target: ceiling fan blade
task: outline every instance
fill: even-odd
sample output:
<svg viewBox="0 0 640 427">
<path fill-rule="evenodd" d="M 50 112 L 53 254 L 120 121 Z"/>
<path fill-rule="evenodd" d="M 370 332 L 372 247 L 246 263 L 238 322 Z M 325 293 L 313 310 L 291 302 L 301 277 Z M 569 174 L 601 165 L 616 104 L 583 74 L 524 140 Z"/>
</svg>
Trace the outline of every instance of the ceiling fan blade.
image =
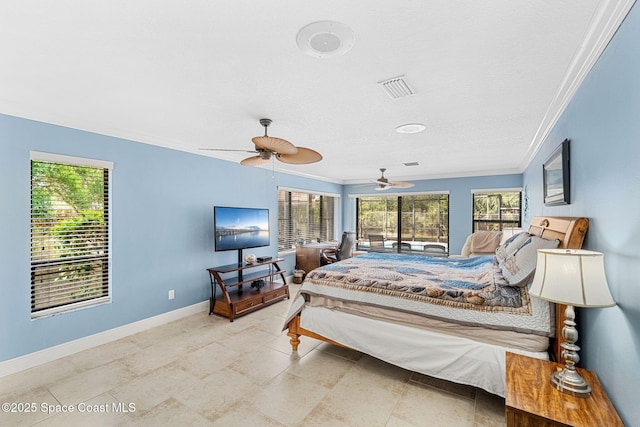
<svg viewBox="0 0 640 427">
<path fill-rule="evenodd" d="M 294 164 L 307 164 L 314 163 L 319 161 L 323 158 L 321 154 L 314 150 L 308 148 L 302 147 L 297 147 L 297 152 L 294 154 L 284 154 L 278 151 L 277 159 L 285 163 Z"/>
<path fill-rule="evenodd" d="M 269 161 L 269 159 L 263 159 L 262 157 L 258 155 L 259 156 L 253 156 L 243 159 L 240 163 L 241 165 L 246 166 L 256 166 L 265 163 Z"/>
<path fill-rule="evenodd" d="M 209 148 L 198 148 L 198 150 L 209 151 L 216 151 L 235 152 L 239 152 L 254 153 L 257 151 L 253 150 L 231 149 L 210 148 Z"/>
<path fill-rule="evenodd" d="M 253 143 L 259 148 L 264 149 L 281 154 L 294 154 L 299 150 L 291 143 L 283 139 L 275 137 L 265 136 L 260 136 L 252 138 Z"/>
<path fill-rule="evenodd" d="M 410 182 L 405 182 L 399 181 L 397 182 L 393 182 L 389 183 L 390 188 L 391 187 L 398 188 L 410 188 L 415 186 L 415 184 Z"/>
</svg>

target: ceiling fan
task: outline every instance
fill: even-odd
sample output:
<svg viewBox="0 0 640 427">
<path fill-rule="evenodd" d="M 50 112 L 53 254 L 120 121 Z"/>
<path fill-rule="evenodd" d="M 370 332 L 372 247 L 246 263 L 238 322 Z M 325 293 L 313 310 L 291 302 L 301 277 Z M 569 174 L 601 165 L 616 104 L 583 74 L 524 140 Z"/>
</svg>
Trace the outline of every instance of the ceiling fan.
<svg viewBox="0 0 640 427">
<path fill-rule="evenodd" d="M 309 164 L 322 160 L 322 155 L 316 151 L 305 147 L 297 147 L 288 141 L 280 138 L 268 136 L 267 131 L 268 126 L 272 123 L 272 119 L 262 118 L 259 123 L 265 128 L 265 135 L 252 138 L 256 150 L 221 149 L 209 148 L 203 148 L 200 150 L 225 151 L 234 151 L 252 153 L 256 155 L 243 159 L 240 163 L 245 166 L 256 166 L 268 162 L 272 157 L 282 162 L 292 164 Z"/>
<path fill-rule="evenodd" d="M 391 188 L 410 188 L 416 185 L 410 182 L 399 181 L 391 182 L 383 175 L 387 168 L 380 168 L 381 177 L 374 181 L 371 181 L 376 185 L 375 190 L 382 191 Z"/>
</svg>

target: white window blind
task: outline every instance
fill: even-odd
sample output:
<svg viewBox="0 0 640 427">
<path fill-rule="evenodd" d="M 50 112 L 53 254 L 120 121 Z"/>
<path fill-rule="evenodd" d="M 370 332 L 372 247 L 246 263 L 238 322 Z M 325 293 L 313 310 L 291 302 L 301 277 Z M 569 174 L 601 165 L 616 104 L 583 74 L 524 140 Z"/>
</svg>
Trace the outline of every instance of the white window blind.
<svg viewBox="0 0 640 427">
<path fill-rule="evenodd" d="M 80 159 L 75 164 L 69 163 L 74 158 L 60 157 L 61 161 L 56 161 L 55 155 L 37 156 L 32 153 L 31 168 L 31 308 L 32 318 L 103 302 L 109 300 L 109 184 L 110 168 L 106 162 L 99 162 L 100 166 L 87 166 L 86 159 Z"/>
<path fill-rule="evenodd" d="M 299 191 L 292 191 L 280 189 L 278 193 L 278 248 L 279 252 L 292 250 L 298 240 L 315 241 L 319 239 L 323 241 L 334 239 L 334 212 L 336 205 L 336 197 L 323 194 L 317 194 Z"/>
</svg>

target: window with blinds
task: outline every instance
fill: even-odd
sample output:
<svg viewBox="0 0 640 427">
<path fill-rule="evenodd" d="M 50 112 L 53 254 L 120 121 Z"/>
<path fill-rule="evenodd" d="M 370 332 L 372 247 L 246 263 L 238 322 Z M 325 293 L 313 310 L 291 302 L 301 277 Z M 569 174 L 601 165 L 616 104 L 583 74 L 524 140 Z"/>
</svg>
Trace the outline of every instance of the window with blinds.
<svg viewBox="0 0 640 427">
<path fill-rule="evenodd" d="M 109 180 L 111 163 L 72 158 L 44 153 L 32 153 L 31 160 L 31 311 L 33 318 L 108 301 L 109 297 Z"/>
<path fill-rule="evenodd" d="M 521 227 L 521 208 L 522 200 L 521 191 L 504 190 L 506 191 L 473 191 L 473 232 L 481 230 L 492 230 L 497 231 L 505 229 Z"/>
<path fill-rule="evenodd" d="M 295 247 L 296 243 L 301 241 L 308 242 L 320 240 L 324 241 L 334 239 L 334 215 L 337 197 L 326 195 L 296 191 L 278 190 L 278 252 L 290 251 Z"/>
</svg>

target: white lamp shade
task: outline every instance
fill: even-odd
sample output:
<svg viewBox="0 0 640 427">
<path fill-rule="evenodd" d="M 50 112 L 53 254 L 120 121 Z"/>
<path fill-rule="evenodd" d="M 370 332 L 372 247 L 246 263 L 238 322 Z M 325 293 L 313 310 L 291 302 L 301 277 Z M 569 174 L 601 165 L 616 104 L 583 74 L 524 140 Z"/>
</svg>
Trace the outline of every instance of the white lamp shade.
<svg viewBox="0 0 640 427">
<path fill-rule="evenodd" d="M 558 249 L 540 249 L 538 253 L 536 270 L 529 294 L 546 300 L 558 303 L 582 307 L 610 307 L 616 304 L 610 293 L 604 270 L 603 253 L 584 250 Z"/>
</svg>

